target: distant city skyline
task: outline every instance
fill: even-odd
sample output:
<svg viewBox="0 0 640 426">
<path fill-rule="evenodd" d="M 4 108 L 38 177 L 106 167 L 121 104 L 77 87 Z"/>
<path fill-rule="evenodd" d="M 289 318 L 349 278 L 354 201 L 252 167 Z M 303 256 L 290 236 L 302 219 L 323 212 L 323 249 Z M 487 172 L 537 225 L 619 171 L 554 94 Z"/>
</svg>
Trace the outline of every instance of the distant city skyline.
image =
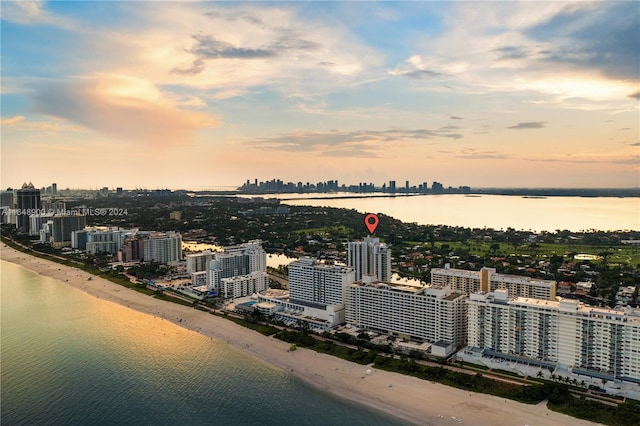
<svg viewBox="0 0 640 426">
<path fill-rule="evenodd" d="M 47 2 L 1 2 L 1 187 L 18 187 L 31 180 L 38 188 L 57 183 L 58 188 L 179 188 L 238 187 L 248 179 L 315 182 L 333 179 L 345 184 L 398 182 L 441 182 L 446 186 L 556 188 L 627 188 L 640 186 L 640 52 L 637 46 L 640 10 L 634 2 Z"/>
</svg>

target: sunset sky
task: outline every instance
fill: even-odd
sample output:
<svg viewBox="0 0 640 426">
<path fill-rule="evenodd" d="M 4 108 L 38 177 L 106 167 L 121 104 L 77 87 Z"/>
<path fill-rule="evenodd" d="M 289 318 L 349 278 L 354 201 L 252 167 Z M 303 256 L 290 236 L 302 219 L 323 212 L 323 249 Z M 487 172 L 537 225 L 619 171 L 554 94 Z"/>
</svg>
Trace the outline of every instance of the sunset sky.
<svg viewBox="0 0 640 426">
<path fill-rule="evenodd" d="M 31 180 L 38 188 L 57 182 L 59 188 L 117 187 L 200 188 L 239 185 L 248 179 L 313 182 L 336 179 L 341 183 L 404 181 L 487 187 L 640 187 L 640 7 L 638 2 L 231 2 L 1 2 L 1 184 L 4 189 Z"/>
</svg>

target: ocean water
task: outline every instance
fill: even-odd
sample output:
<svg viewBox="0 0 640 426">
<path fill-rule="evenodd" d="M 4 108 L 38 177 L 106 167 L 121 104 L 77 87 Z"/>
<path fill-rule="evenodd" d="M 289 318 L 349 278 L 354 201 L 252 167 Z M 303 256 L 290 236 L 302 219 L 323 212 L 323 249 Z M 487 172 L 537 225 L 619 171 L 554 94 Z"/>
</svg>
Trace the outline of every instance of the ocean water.
<svg viewBox="0 0 640 426">
<path fill-rule="evenodd" d="M 1 425 L 280 425 L 394 425 L 402 422 L 362 406 L 345 402 L 331 395 L 319 391 L 284 372 L 227 345 L 169 323 L 87 295 L 59 281 L 38 275 L 18 265 L 1 260 L 0 296 L 1 300 Z"/>
</svg>

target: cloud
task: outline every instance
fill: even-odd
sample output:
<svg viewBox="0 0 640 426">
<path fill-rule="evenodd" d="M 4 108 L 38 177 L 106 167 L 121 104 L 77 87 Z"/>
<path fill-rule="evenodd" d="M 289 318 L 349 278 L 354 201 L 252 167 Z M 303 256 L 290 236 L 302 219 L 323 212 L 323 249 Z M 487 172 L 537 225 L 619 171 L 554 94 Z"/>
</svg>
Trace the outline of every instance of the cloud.
<svg viewBox="0 0 640 426">
<path fill-rule="evenodd" d="M 169 26 L 165 38 L 171 43 L 161 51 L 163 62 L 174 60 L 169 69 L 169 76 L 174 76 L 172 84 L 187 84 L 208 89 L 221 89 L 228 93 L 245 93 L 254 87 L 290 94 L 303 90 L 309 95 L 319 91 L 326 92 L 326 84 L 331 84 L 335 87 L 364 84 L 371 78 L 362 76 L 380 61 L 379 55 L 351 34 L 348 26 L 336 26 L 318 17 L 304 14 L 304 8 L 257 5 L 219 6 L 208 4 L 202 7 L 197 5 L 163 7 L 150 13 L 157 26 Z M 176 25 L 176 15 L 181 16 L 180 21 L 192 23 L 188 25 Z M 163 75 L 159 74 L 157 78 L 167 79 L 165 70 Z M 156 59 L 158 55 L 144 55 Z"/>
<path fill-rule="evenodd" d="M 199 34 L 193 35 L 192 39 L 196 41 L 195 45 L 186 51 L 196 56 L 190 68 L 175 67 L 172 72 L 183 75 L 196 75 L 204 71 L 206 60 L 227 59 L 249 60 L 273 58 L 283 55 L 298 55 L 302 52 L 308 52 L 320 50 L 323 46 L 319 43 L 298 37 L 294 32 L 289 30 L 280 29 L 274 32 L 275 39 L 265 45 L 248 47 L 237 46 L 217 38 L 212 35 Z M 262 22 L 258 19 L 250 19 L 246 21 L 262 27 Z M 329 61 L 323 61 L 318 64 L 327 65 L 337 65 Z"/>
<path fill-rule="evenodd" d="M 472 160 L 484 160 L 488 159 L 493 160 L 498 159 L 500 160 L 513 158 L 510 154 L 501 153 L 494 151 L 479 151 L 474 148 L 464 148 L 459 155 L 455 155 L 454 157 L 463 159 Z"/>
<path fill-rule="evenodd" d="M 457 116 L 450 116 L 450 119 L 456 120 L 460 120 L 464 119 L 463 117 Z"/>
<path fill-rule="evenodd" d="M 4 21 L 11 22 L 22 25 L 47 25 L 62 28 L 73 29 L 78 27 L 72 21 L 62 16 L 53 14 L 46 10 L 44 1 L 35 0 L 29 1 L 4 1 L 0 2 L 0 18 Z"/>
<path fill-rule="evenodd" d="M 262 48 L 238 47 L 226 42 L 217 39 L 210 35 L 195 35 L 191 37 L 197 42 L 195 46 L 188 50 L 189 53 L 193 53 L 200 58 L 209 59 L 231 58 L 232 59 L 250 59 L 271 57 L 276 55 L 274 50 Z"/>
<path fill-rule="evenodd" d="M 635 142 L 637 143 L 630 143 L 627 145 L 634 146 L 640 146 L 640 142 Z"/>
<path fill-rule="evenodd" d="M 19 115 L 9 118 L 1 118 L 0 121 L 0 126 L 12 126 L 22 122 L 26 119 L 24 116 Z"/>
<path fill-rule="evenodd" d="M 491 50 L 497 54 L 498 60 L 514 59 L 518 59 L 525 58 L 531 55 L 531 52 L 526 48 L 522 46 L 505 46 Z"/>
<path fill-rule="evenodd" d="M 596 70 L 606 76 L 617 79 L 631 79 L 637 81 L 640 67 L 640 51 L 637 44 L 639 30 L 640 10 L 636 2 L 600 2 L 596 4 L 589 3 L 577 5 L 573 4 L 564 5 L 561 11 L 529 27 L 524 33 L 535 41 L 551 43 L 552 46 L 542 60 L 548 63 L 554 63 L 591 70 Z"/>
<path fill-rule="evenodd" d="M 616 164 L 629 165 L 633 165 L 640 166 L 640 155 L 636 155 L 629 158 L 620 159 L 610 161 Z"/>
<path fill-rule="evenodd" d="M 640 100 L 640 91 L 638 91 L 634 93 L 628 95 L 629 98 L 633 99 Z"/>
<path fill-rule="evenodd" d="M 81 131 L 81 127 L 66 124 L 55 120 L 53 122 L 47 121 L 35 121 L 27 120 L 26 117 L 20 115 L 9 118 L 4 118 L 0 119 L 0 126 L 5 128 L 28 129 L 48 132 L 69 131 L 76 132 Z"/>
<path fill-rule="evenodd" d="M 543 128 L 546 126 L 546 122 L 521 122 L 517 124 L 512 126 L 506 127 L 509 129 L 534 129 Z"/>
<path fill-rule="evenodd" d="M 492 94 L 503 95 L 506 99 L 525 98 L 528 103 L 535 97 L 535 103 L 582 110 L 618 109 L 629 92 L 637 91 L 640 52 L 637 48 L 639 10 L 634 2 L 580 2 L 576 3 L 556 2 L 477 2 L 470 9 L 465 2 L 453 2 L 443 15 L 444 28 L 437 37 L 424 36 L 421 44 L 413 48 L 405 61 L 399 63 L 387 73 L 393 76 L 404 76 L 412 79 L 414 87 L 420 87 L 419 76 L 428 84 L 435 80 L 441 81 L 458 93 L 475 95 Z M 437 90 L 438 86 L 423 84 L 422 89 Z M 621 27 L 615 17 L 620 17 Z"/>
<path fill-rule="evenodd" d="M 442 61 L 438 59 L 429 57 L 424 57 L 420 55 L 413 55 L 393 69 L 389 70 L 388 74 L 392 76 L 400 76 L 415 80 L 430 79 L 447 80 L 452 78 L 455 74 L 465 71 L 467 64 L 457 61 Z"/>
<path fill-rule="evenodd" d="M 464 137 L 451 129 L 442 128 L 437 130 L 419 129 L 410 129 L 368 130 L 350 131 L 332 130 L 325 132 L 300 132 L 290 133 L 271 138 L 261 138 L 247 143 L 259 149 L 278 151 L 303 152 L 319 152 L 323 155 L 336 156 L 341 153 L 346 153 L 345 156 L 355 156 L 359 153 L 369 157 L 373 156 L 375 151 L 380 151 L 399 144 L 418 143 L 439 138 L 460 139 Z"/>
<path fill-rule="evenodd" d="M 216 118 L 206 114 L 178 108 L 175 101 L 163 93 L 154 85 L 147 81 L 118 75 L 98 75 L 91 77 L 86 77 L 63 81 L 46 81 L 35 85 L 31 94 L 36 112 L 70 121 L 95 131 L 113 136 L 128 142 L 142 142 L 154 145 L 178 144 L 191 141 L 197 129 L 217 127 L 221 124 Z"/>
</svg>

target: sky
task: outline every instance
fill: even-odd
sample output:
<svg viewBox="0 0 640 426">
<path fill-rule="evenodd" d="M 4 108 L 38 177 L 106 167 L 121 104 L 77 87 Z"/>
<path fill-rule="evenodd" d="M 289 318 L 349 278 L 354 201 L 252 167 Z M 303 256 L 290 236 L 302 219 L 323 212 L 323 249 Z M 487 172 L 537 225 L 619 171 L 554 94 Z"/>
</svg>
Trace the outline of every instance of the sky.
<svg viewBox="0 0 640 426">
<path fill-rule="evenodd" d="M 1 17 L 1 176 L 2 189 L 31 181 L 39 188 L 56 182 L 59 188 L 204 188 L 241 185 L 248 179 L 316 182 L 336 179 L 342 184 L 401 182 L 442 182 L 445 186 L 498 187 L 640 187 L 640 2 L 462 2 L 206 2 L 127 1 L 1 2 Z"/>
</svg>

